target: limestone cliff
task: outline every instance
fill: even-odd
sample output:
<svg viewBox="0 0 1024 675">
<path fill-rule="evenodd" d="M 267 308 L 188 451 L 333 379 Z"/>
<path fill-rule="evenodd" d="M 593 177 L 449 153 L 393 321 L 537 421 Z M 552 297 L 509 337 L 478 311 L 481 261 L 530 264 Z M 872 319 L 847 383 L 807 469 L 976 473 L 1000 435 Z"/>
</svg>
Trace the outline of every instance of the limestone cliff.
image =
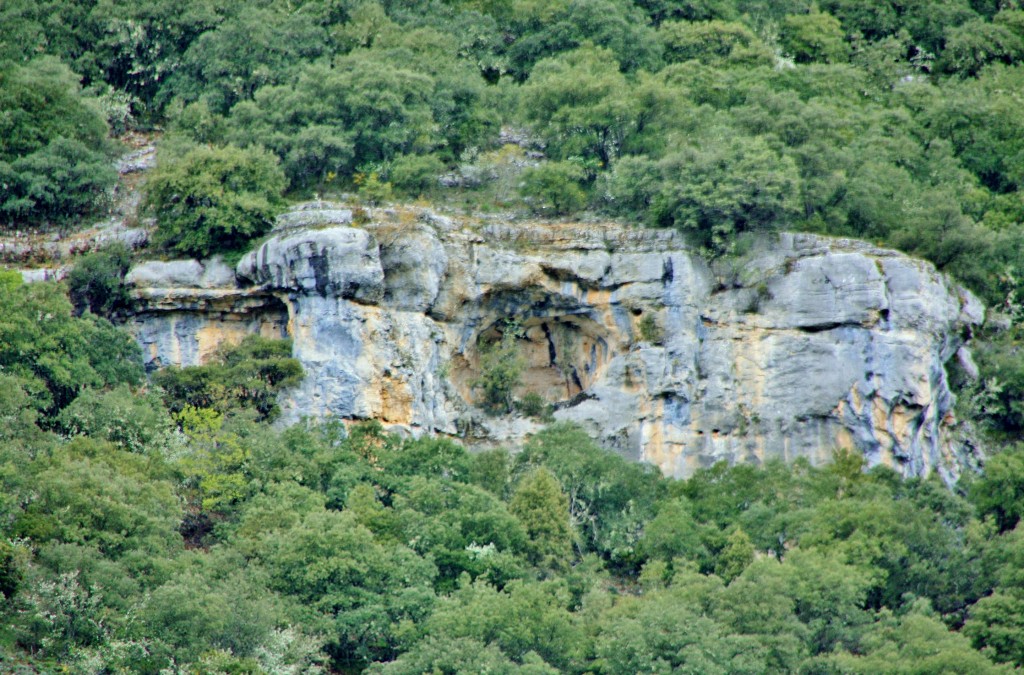
<svg viewBox="0 0 1024 675">
<path fill-rule="evenodd" d="M 984 314 L 980 303 L 923 262 L 860 242 L 786 233 L 765 240 L 744 256 L 709 264 L 672 232 L 602 224 L 532 224 L 457 220 L 414 210 L 372 213 L 368 223 L 355 226 L 349 210 L 330 204 L 306 204 L 284 215 L 270 238 L 232 269 L 217 261 L 147 262 L 129 274 L 139 306 L 133 325 L 150 366 L 199 364 L 222 342 L 253 332 L 293 338 L 295 355 L 308 371 L 305 381 L 282 402 L 288 419 L 309 416 L 378 420 L 409 432 L 451 434 L 474 444 L 519 442 L 539 426 L 525 418 L 489 417 L 473 406 L 480 348 L 510 318 L 521 326 L 520 350 L 527 362 L 523 388 L 556 403 L 556 419 L 576 421 L 623 455 L 657 464 L 665 473 L 683 477 L 716 461 L 759 462 L 775 457 L 824 462 L 838 446 L 859 449 L 871 464 L 886 464 L 909 476 L 937 470 L 950 479 L 972 460 L 951 435 L 953 398 L 947 385 L 946 365 Z"/>
</svg>

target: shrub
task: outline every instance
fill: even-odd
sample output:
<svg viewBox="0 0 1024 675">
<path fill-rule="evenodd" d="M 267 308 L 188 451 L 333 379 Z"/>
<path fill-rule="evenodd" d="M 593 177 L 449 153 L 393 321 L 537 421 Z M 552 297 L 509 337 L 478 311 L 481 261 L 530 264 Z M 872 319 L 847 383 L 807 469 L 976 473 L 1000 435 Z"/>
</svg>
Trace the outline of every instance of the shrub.
<svg viewBox="0 0 1024 675">
<path fill-rule="evenodd" d="M 393 196 L 393 187 L 391 183 L 381 180 L 378 172 L 372 172 L 368 174 L 358 173 L 354 176 L 354 181 L 358 188 L 358 195 L 361 200 L 367 204 L 372 206 L 381 204 L 390 201 Z"/>
<path fill-rule="evenodd" d="M 282 204 L 281 195 L 287 183 L 275 157 L 262 148 L 198 147 L 159 165 L 146 185 L 146 208 L 155 215 L 158 223 L 156 241 L 177 253 L 199 257 L 243 251 L 252 240 L 270 230 L 274 219 Z"/>
<path fill-rule="evenodd" d="M 118 243 L 86 255 L 77 262 L 67 277 L 70 298 L 78 315 L 87 310 L 99 316 L 108 316 L 116 311 L 127 307 L 131 298 L 123 281 L 131 262 L 130 250 L 122 244 Z"/>
<path fill-rule="evenodd" d="M 572 532 L 570 528 L 569 505 L 568 500 L 556 476 L 545 467 L 538 467 L 531 470 L 521 478 L 509 502 L 509 511 L 518 518 L 526 528 L 530 539 L 528 548 L 530 561 L 541 566 L 557 569 L 565 567 L 572 552 Z"/>
<path fill-rule="evenodd" d="M 138 453 L 143 452 L 168 435 L 172 428 L 172 421 L 156 395 L 134 391 L 126 385 L 120 385 L 108 391 L 85 389 L 58 417 L 58 422 L 68 435 L 83 435 L 109 441 L 121 449 Z"/>
<path fill-rule="evenodd" d="M 0 148 L 0 220 L 30 224 L 43 222 L 62 224 L 74 218 L 96 210 L 105 203 L 107 191 L 116 181 L 116 174 L 107 157 L 107 127 L 98 105 L 80 91 L 77 76 L 56 59 L 47 57 L 0 70 Z"/>
<path fill-rule="evenodd" d="M 33 226 L 43 224 L 67 224 L 76 217 L 96 212 L 108 203 L 108 190 L 114 182 L 116 174 L 104 155 L 89 149 L 86 145 L 76 140 L 60 137 L 38 150 L 7 165 L 0 160 L 0 183 L 7 186 L 7 199 L 0 204 L 0 212 L 7 220 Z"/>
<path fill-rule="evenodd" d="M 22 276 L 20 272 L 11 270 L 0 270 L 0 288 L 6 292 L 8 292 L 22 285 Z"/>
<path fill-rule="evenodd" d="M 556 214 L 567 214 L 581 209 L 586 203 L 586 195 L 580 184 L 586 177 L 583 169 L 576 164 L 566 161 L 561 162 L 550 162 L 537 167 L 528 169 L 523 172 L 523 181 L 520 191 L 521 195 L 533 200 L 533 208 L 538 211 L 552 211 Z"/>
<path fill-rule="evenodd" d="M 101 387 L 122 383 L 137 384 L 143 375 L 139 346 L 130 335 L 117 329 L 105 320 L 88 314 L 75 319 L 62 285 L 40 283 L 11 286 L 0 292 L 0 371 L 23 379 L 36 409 L 48 414 L 55 414 L 73 400 L 84 387 Z"/>
<path fill-rule="evenodd" d="M 830 14 L 818 12 L 812 12 L 804 15 L 792 15 L 785 18 L 782 39 L 782 45 L 785 51 L 792 56 L 797 63 L 809 63 L 817 61 L 829 63 L 839 63 L 847 60 L 849 51 L 840 22 Z"/>
<path fill-rule="evenodd" d="M 1019 435 L 1024 428 L 1024 361 L 1020 356 L 1020 349 L 1024 341 L 1024 334 L 1018 329 L 1012 329 L 988 341 L 979 343 L 975 351 L 984 386 L 984 391 L 988 400 L 984 410 L 985 417 L 992 423 L 996 430 L 1007 433 L 1012 437 Z"/>
<path fill-rule="evenodd" d="M 23 578 L 26 553 L 24 547 L 12 543 L 8 540 L 0 539 L 0 594 L 7 600 L 11 599 L 18 590 Z"/>
<path fill-rule="evenodd" d="M 640 336 L 643 341 L 656 344 L 660 344 L 664 339 L 664 331 L 653 315 L 647 314 L 640 319 L 638 323 L 638 328 Z"/>
<path fill-rule="evenodd" d="M 483 391 L 484 406 L 493 412 L 508 413 L 513 410 L 514 391 L 520 384 L 524 366 L 523 361 L 517 351 L 516 342 L 519 333 L 518 326 L 513 323 L 507 323 L 503 326 L 500 340 L 481 345 L 480 364 L 480 377 L 472 384 Z"/>
<path fill-rule="evenodd" d="M 640 219 L 648 217 L 650 207 L 657 197 L 664 181 L 661 168 L 656 161 L 644 156 L 628 156 L 620 159 L 613 165 L 611 170 L 602 176 L 599 183 L 603 200 L 609 209 L 620 215 Z"/>
<path fill-rule="evenodd" d="M 662 24 L 658 32 L 659 41 L 664 45 L 664 59 L 670 63 L 679 63 L 695 59 L 712 66 L 729 65 L 773 65 L 774 53 L 748 28 L 740 23 L 716 20 L 703 22 L 673 21 Z"/>
<path fill-rule="evenodd" d="M 438 177 L 445 169 L 443 162 L 436 155 L 405 155 L 395 159 L 389 173 L 390 182 L 397 188 L 413 195 L 419 195 L 437 185 Z"/>
<path fill-rule="evenodd" d="M 673 226 L 690 234 L 702 245 L 719 252 L 730 249 L 739 233 L 771 229 L 789 221 L 799 213 L 800 176 L 794 161 L 786 156 L 780 156 L 764 139 L 736 137 L 731 139 L 709 138 L 700 148 L 690 147 L 669 156 L 660 162 L 664 182 L 652 201 L 651 214 L 656 224 Z"/>
<path fill-rule="evenodd" d="M 552 407 L 541 395 L 536 392 L 528 392 L 515 402 L 515 408 L 523 415 L 543 421 L 548 421 L 551 417 Z"/>
<path fill-rule="evenodd" d="M 300 363 L 291 357 L 291 342 L 287 340 L 272 340 L 251 334 L 236 346 L 227 346 L 219 350 L 213 362 L 207 365 L 182 368 L 171 367 L 154 374 L 153 381 L 164 389 L 166 402 L 171 411 L 177 413 L 189 406 L 198 409 L 211 408 L 221 413 L 242 408 L 254 408 L 261 419 L 273 419 L 279 412 L 275 396 L 280 389 L 296 384 L 304 377 Z"/>
<path fill-rule="evenodd" d="M 987 22 L 978 18 L 958 26 L 949 27 L 946 32 L 946 47 L 938 65 L 948 72 L 964 77 L 976 76 L 988 64 L 1001 62 L 1010 65 L 1017 63 L 1024 53 L 1024 40 L 1007 26 Z"/>
</svg>

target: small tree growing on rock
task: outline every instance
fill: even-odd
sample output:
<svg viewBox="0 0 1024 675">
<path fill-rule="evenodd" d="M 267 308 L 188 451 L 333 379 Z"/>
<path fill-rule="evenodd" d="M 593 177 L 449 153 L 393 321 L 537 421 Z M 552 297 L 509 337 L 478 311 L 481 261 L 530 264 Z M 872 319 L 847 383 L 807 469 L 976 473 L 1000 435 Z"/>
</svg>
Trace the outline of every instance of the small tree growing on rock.
<svg viewBox="0 0 1024 675">
<path fill-rule="evenodd" d="M 580 185 L 586 176 L 584 170 L 573 162 L 563 161 L 561 162 L 549 162 L 534 168 L 526 169 L 523 173 L 523 181 L 520 191 L 522 196 L 532 200 L 534 211 L 543 212 L 549 211 L 557 215 L 569 214 L 586 206 L 586 194 Z"/>
<path fill-rule="evenodd" d="M 130 303 L 130 297 L 124 279 L 131 263 L 131 251 L 121 243 L 115 243 L 103 249 L 87 254 L 78 261 L 68 275 L 69 296 L 78 315 L 87 310 L 99 316 L 109 316 L 116 311 L 126 308 Z"/>
<path fill-rule="evenodd" d="M 516 341 L 521 331 L 517 323 L 507 321 L 502 328 L 501 338 L 493 342 L 482 344 L 480 350 L 480 377 L 473 382 L 473 387 L 482 390 L 484 406 L 489 410 L 498 413 L 511 413 L 514 407 L 514 391 L 521 383 L 524 366 L 523 360 L 517 350 Z"/>
<path fill-rule="evenodd" d="M 282 202 L 281 195 L 287 182 L 275 156 L 260 148 L 198 147 L 160 165 L 146 185 L 146 206 L 156 217 L 158 224 L 156 240 L 177 253 L 204 258 L 217 253 L 236 253 L 245 249 L 251 240 L 270 230 Z"/>
</svg>

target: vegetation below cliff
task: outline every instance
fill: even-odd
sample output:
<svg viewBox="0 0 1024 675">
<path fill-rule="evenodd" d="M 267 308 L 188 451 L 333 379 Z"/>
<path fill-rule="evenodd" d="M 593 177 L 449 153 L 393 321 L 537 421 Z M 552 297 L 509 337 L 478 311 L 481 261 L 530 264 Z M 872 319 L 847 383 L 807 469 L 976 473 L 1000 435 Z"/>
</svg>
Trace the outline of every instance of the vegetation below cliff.
<svg viewBox="0 0 1024 675">
<path fill-rule="evenodd" d="M 222 352 L 213 364 L 161 374 L 162 389 L 139 389 L 133 342 L 93 315 L 75 318 L 59 284 L 22 285 L 5 277 L 0 303 L 0 593 L 0 663 L 5 671 L 269 673 L 330 672 L 420 673 L 425 672 L 995 672 L 1024 663 L 1020 625 L 1024 454 L 1009 450 L 990 460 L 984 478 L 965 477 L 953 492 L 936 478 L 905 480 L 882 466 L 865 473 L 861 457 L 840 452 L 832 465 L 714 466 L 680 482 L 600 449 L 579 428 L 550 426 L 514 456 L 503 450 L 472 454 L 446 439 L 401 440 L 372 423 L 354 427 L 308 422 L 281 431 L 271 426 L 273 392 L 300 377 L 286 347 L 254 339 Z"/>
</svg>

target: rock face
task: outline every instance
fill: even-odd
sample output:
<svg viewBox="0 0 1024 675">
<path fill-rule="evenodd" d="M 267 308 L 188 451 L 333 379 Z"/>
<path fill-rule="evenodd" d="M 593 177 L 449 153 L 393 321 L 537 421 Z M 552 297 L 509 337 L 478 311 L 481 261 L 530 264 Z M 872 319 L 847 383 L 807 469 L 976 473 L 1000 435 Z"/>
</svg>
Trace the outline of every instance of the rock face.
<svg viewBox="0 0 1024 675">
<path fill-rule="evenodd" d="M 347 419 L 373 418 L 410 433 L 448 433 L 476 445 L 520 442 L 540 425 L 522 417 L 489 417 L 475 407 L 481 348 L 514 323 L 525 368 L 519 395 L 534 391 L 556 405 L 555 418 L 580 423 L 605 444 L 628 457 L 657 464 L 667 475 L 684 476 L 718 461 L 760 463 L 772 458 L 826 462 L 837 447 L 861 451 L 871 465 L 885 464 L 908 476 L 938 471 L 950 480 L 973 460 L 951 432 L 953 398 L 947 385 L 946 362 L 970 360 L 963 341 L 983 318 L 981 303 L 923 262 L 860 242 L 789 233 L 767 238 L 745 256 L 708 264 L 674 233 L 606 225 L 461 222 L 416 210 L 374 213 L 369 224 L 353 227 L 351 212 L 332 204 L 315 204 L 285 214 L 273 236 L 241 261 L 232 280 L 219 262 L 146 263 L 131 272 L 139 309 L 133 325 L 151 366 L 200 364 L 223 341 L 235 341 L 250 332 L 289 337 L 308 377 L 282 401 L 288 421 L 306 415 Z"/>
</svg>

